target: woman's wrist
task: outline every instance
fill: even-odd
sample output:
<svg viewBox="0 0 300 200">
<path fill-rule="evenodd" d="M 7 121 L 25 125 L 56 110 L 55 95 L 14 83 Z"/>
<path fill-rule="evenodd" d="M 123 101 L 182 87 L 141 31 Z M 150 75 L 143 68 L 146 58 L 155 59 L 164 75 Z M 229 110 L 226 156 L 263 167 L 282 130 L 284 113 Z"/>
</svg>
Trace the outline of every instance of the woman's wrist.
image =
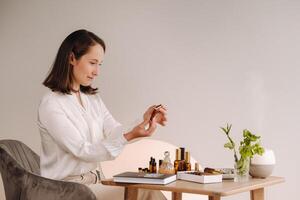
<svg viewBox="0 0 300 200">
<path fill-rule="evenodd" d="M 129 132 L 128 132 L 124 134 L 124 138 L 128 141 L 130 141 L 136 138 L 136 134 L 132 131 L 131 131 Z"/>
</svg>

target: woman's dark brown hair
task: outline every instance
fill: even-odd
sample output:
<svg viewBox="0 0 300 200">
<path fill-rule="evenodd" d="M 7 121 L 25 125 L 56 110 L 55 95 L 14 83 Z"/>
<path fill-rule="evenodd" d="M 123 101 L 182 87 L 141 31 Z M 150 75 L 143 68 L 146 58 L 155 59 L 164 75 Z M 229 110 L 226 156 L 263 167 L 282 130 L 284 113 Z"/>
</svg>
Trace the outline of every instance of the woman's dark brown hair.
<svg viewBox="0 0 300 200">
<path fill-rule="evenodd" d="M 82 29 L 83 30 L 78 30 L 68 35 L 62 43 L 59 49 L 54 62 L 51 70 L 49 74 L 42 84 L 49 88 L 53 91 L 57 91 L 66 94 L 70 94 L 72 87 L 71 89 L 73 78 L 73 66 L 69 62 L 70 55 L 73 53 L 76 59 L 80 59 L 83 55 L 87 53 L 90 47 L 97 44 L 101 45 L 105 52 L 106 47 L 104 41 L 93 33 Z M 87 94 L 93 94 L 97 93 L 98 88 L 93 88 L 90 86 L 82 86 L 81 84 L 80 89 L 81 91 Z"/>
</svg>

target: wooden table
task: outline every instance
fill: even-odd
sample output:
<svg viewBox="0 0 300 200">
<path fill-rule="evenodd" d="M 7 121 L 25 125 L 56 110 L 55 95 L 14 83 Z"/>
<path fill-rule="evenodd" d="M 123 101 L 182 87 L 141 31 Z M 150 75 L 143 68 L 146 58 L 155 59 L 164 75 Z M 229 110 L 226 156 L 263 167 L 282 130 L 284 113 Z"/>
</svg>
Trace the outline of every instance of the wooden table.
<svg viewBox="0 0 300 200">
<path fill-rule="evenodd" d="M 191 193 L 195 194 L 208 195 L 210 200 L 220 200 L 222 196 L 227 196 L 244 192 L 250 192 L 251 200 L 264 200 L 264 188 L 268 186 L 284 182 L 284 178 L 280 177 L 272 177 L 274 176 L 264 179 L 251 178 L 246 182 L 235 182 L 228 180 L 221 183 L 206 184 L 202 184 L 191 182 L 179 180 L 166 185 L 137 184 L 127 183 L 116 183 L 111 179 L 101 180 L 102 184 L 106 185 L 115 186 L 121 186 L 125 187 L 125 191 L 124 198 L 125 200 L 130 198 L 137 199 L 138 188 L 155 190 L 172 191 L 172 200 L 182 200 L 182 193 Z"/>
</svg>

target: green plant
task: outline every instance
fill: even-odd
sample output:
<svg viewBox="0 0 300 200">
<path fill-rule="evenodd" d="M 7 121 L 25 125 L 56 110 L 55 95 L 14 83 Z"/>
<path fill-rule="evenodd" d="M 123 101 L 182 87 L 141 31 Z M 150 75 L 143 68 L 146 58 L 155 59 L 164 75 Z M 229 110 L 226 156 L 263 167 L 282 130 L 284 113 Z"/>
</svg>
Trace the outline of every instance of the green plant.
<svg viewBox="0 0 300 200">
<path fill-rule="evenodd" d="M 224 147 L 234 151 L 234 158 L 236 165 L 236 167 L 240 175 L 245 175 L 249 166 L 249 160 L 256 154 L 262 155 L 264 153 L 264 149 L 260 144 L 259 142 L 260 136 L 255 135 L 250 132 L 249 130 L 245 129 L 243 131 L 243 139 L 244 140 L 240 141 L 240 145 L 238 149 L 239 151 L 240 157 L 239 159 L 237 153 L 236 149 L 236 145 L 235 143 L 229 135 L 231 130 L 232 124 L 228 125 L 228 123 L 226 127 L 221 127 L 221 128 L 226 135 L 229 141 L 230 142 L 224 143 Z"/>
</svg>

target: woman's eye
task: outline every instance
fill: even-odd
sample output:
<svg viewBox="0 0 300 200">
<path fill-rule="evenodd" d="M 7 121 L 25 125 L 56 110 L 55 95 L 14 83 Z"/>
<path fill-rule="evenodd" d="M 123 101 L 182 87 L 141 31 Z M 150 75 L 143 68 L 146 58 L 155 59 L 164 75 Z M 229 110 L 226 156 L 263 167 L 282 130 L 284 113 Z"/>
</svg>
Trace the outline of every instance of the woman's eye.
<svg viewBox="0 0 300 200">
<path fill-rule="evenodd" d="M 92 65 L 98 64 L 96 63 L 91 62 Z"/>
</svg>

